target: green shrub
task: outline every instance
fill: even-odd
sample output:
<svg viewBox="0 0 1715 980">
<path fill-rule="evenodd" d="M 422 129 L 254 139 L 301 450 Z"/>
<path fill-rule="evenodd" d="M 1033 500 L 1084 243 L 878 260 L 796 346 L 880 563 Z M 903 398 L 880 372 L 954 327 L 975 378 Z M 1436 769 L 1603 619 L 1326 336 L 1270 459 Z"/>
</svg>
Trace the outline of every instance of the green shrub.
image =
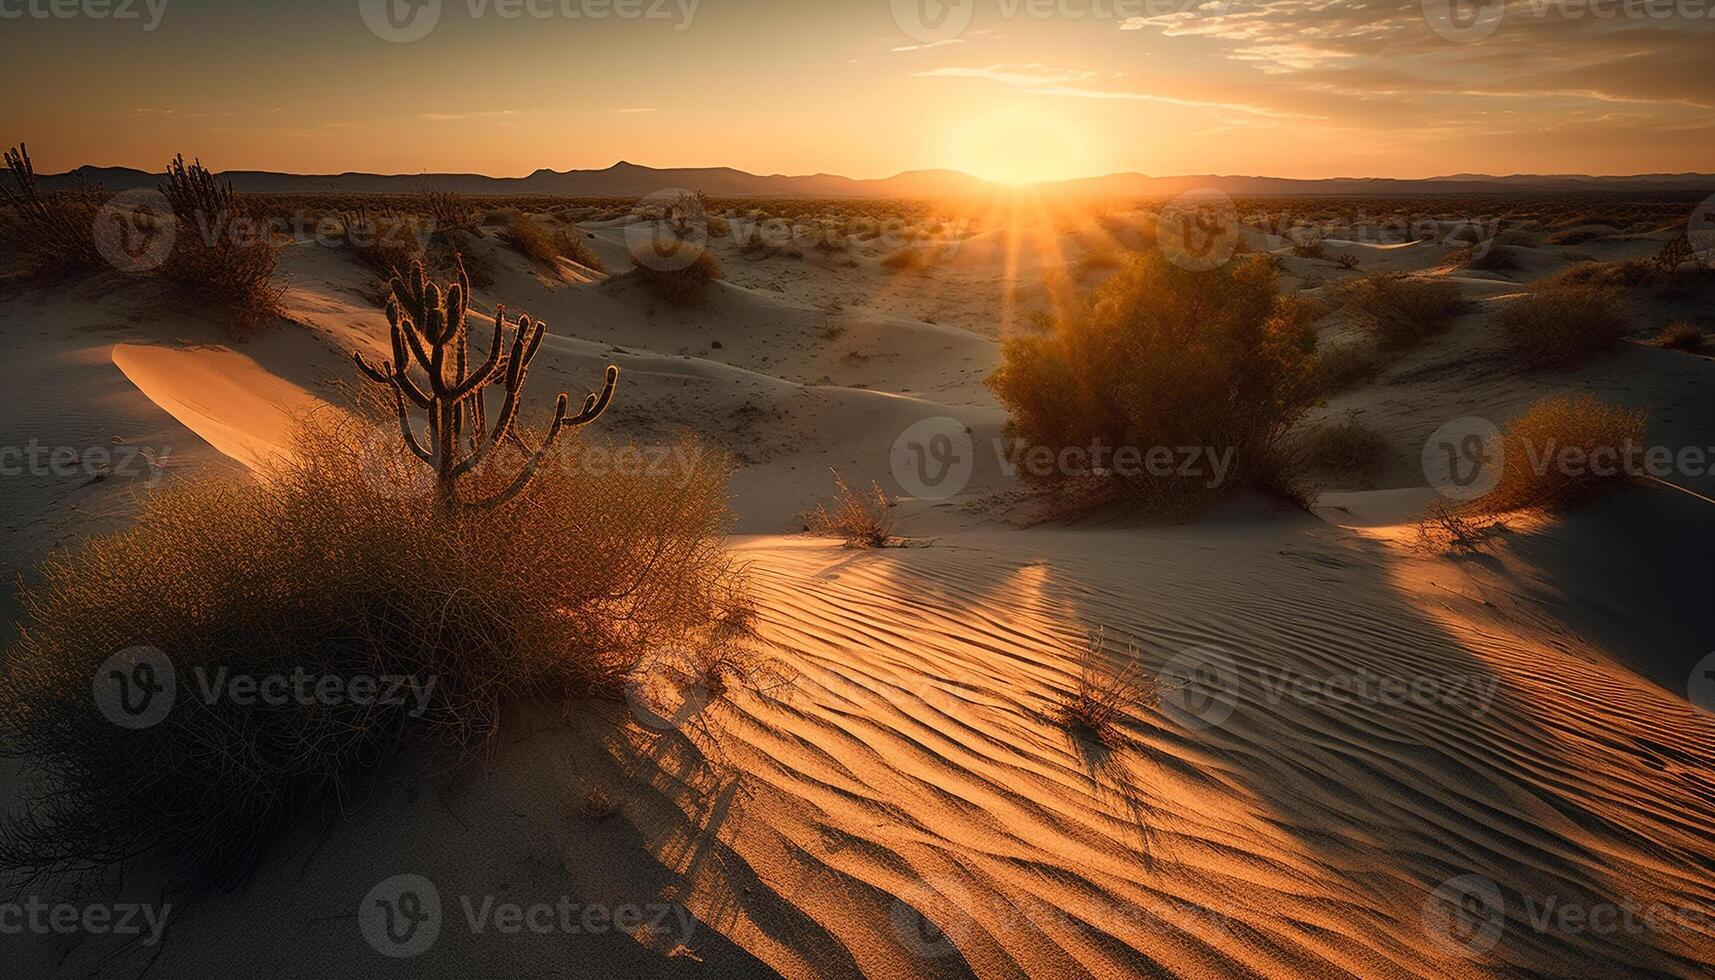
<svg viewBox="0 0 1715 980">
<path fill-rule="evenodd" d="M 1314 346 L 1314 306 L 1279 296 L 1274 270 L 1262 262 L 1240 260 L 1206 272 L 1186 270 L 1155 252 L 1135 256 L 1086 301 L 1061 310 L 1045 333 L 1008 338 L 1001 365 L 986 382 L 1009 412 L 1008 434 L 1025 445 L 1059 451 L 1068 447 L 1207 447 L 1232 453 L 1232 470 L 1219 486 L 1187 487 L 1185 478 L 1156 476 L 1132 466 L 1132 473 L 1054 473 L 1034 479 L 1089 490 L 1097 500 L 1128 499 L 1138 503 L 1165 502 L 1165 496 L 1207 497 L 1262 467 L 1263 457 L 1314 399 L 1310 354 Z"/>
<path fill-rule="evenodd" d="M 1374 271 L 1330 287 L 1332 299 L 1357 326 L 1371 334 L 1383 349 L 1396 350 L 1407 348 L 1427 336 L 1445 330 L 1455 317 L 1466 310 L 1467 305 L 1461 296 L 1458 283 L 1419 278 L 1392 271 Z"/>
<path fill-rule="evenodd" d="M 1627 332 L 1627 312 L 1620 289 L 1613 285 L 1567 280 L 1549 280 L 1499 310 L 1493 318 L 1518 358 L 1537 367 L 1574 363 L 1620 342 Z"/>
</svg>

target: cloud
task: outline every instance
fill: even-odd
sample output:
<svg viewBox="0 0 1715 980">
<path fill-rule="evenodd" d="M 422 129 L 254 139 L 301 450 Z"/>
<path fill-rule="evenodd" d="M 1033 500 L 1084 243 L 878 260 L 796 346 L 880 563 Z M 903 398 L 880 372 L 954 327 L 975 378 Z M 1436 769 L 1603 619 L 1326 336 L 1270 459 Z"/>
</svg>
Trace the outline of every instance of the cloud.
<svg viewBox="0 0 1715 980">
<path fill-rule="evenodd" d="M 1101 88 L 1088 84 L 1097 77 L 1092 71 L 1057 68 L 1032 62 L 1032 64 L 997 64 L 984 67 L 944 67 L 917 73 L 916 77 L 962 78 L 986 80 L 1044 96 L 1107 100 L 1139 101 L 1240 112 L 1265 117 L 1286 117 L 1319 118 L 1314 114 L 1278 111 L 1263 105 L 1164 95 L 1157 92 Z"/>
</svg>

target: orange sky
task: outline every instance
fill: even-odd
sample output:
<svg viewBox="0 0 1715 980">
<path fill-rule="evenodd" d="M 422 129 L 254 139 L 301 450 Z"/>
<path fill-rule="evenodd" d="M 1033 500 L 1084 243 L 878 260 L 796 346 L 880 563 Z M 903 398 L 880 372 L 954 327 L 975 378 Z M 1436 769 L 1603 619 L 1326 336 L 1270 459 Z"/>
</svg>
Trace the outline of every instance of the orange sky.
<svg viewBox="0 0 1715 980">
<path fill-rule="evenodd" d="M 656 166 L 729 166 L 760 173 L 832 172 L 873 178 L 915 168 L 950 167 L 998 180 L 1050 179 L 1115 172 L 1417 177 L 1455 173 L 1715 171 L 1715 19 L 1574 19 L 1522 0 L 1462 42 L 1432 30 L 1434 0 L 1230 0 L 821 0 L 799 3 L 716 0 L 125 0 L 136 19 L 42 16 L 47 0 L 3 0 L 1 86 L 24 95 L 5 108 L 4 141 L 26 140 L 43 172 L 94 162 L 157 169 L 179 151 L 224 170 L 528 173 L 533 170 L 604 167 L 620 159 Z"/>
</svg>

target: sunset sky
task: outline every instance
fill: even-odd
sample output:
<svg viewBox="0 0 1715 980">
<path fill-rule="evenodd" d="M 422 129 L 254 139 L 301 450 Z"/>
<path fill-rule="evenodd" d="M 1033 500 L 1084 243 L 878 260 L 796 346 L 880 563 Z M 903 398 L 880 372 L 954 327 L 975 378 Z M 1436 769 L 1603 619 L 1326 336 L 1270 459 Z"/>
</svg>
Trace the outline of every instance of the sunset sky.
<svg viewBox="0 0 1715 980">
<path fill-rule="evenodd" d="M 1518 0 L 1488 36 L 1461 42 L 1437 35 L 1418 0 L 1235 0 L 1176 11 L 1166 0 L 974 0 L 942 6 L 929 1 L 618 0 L 654 17 L 566 16 L 612 9 L 612 0 L 530 0 L 540 18 L 503 0 L 446 0 L 424 38 L 390 42 L 366 25 L 362 0 L 149 0 L 102 0 L 131 7 L 138 19 L 38 16 L 52 0 L 0 0 L 0 83 L 8 93 L 3 140 L 27 142 L 43 172 L 88 163 L 158 169 L 176 152 L 199 156 L 214 169 L 525 174 L 536 169 L 602 168 L 622 159 L 653 166 L 729 166 L 760 173 L 832 173 L 875 178 L 914 168 L 951 167 L 998 180 L 1052 179 L 1115 172 L 1417 177 L 1460 172 L 1632 173 L 1715 169 L 1715 20 L 1694 0 L 1667 18 L 1574 17 L 1542 0 Z M 393 22 L 421 26 L 436 0 L 400 0 Z"/>
</svg>

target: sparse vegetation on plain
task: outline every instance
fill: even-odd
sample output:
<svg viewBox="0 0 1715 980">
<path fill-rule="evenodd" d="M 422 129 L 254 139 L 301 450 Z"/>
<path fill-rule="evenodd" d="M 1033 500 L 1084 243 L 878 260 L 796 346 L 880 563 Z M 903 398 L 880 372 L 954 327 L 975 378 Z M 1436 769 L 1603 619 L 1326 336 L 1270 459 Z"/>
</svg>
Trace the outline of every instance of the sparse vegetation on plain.
<svg viewBox="0 0 1715 980">
<path fill-rule="evenodd" d="M 880 485 L 874 482 L 867 490 L 853 488 L 838 471 L 834 470 L 835 493 L 831 502 L 818 505 L 802 516 L 811 535 L 841 538 L 849 548 L 882 548 L 891 540 L 893 524 L 892 502 Z"/>
</svg>

